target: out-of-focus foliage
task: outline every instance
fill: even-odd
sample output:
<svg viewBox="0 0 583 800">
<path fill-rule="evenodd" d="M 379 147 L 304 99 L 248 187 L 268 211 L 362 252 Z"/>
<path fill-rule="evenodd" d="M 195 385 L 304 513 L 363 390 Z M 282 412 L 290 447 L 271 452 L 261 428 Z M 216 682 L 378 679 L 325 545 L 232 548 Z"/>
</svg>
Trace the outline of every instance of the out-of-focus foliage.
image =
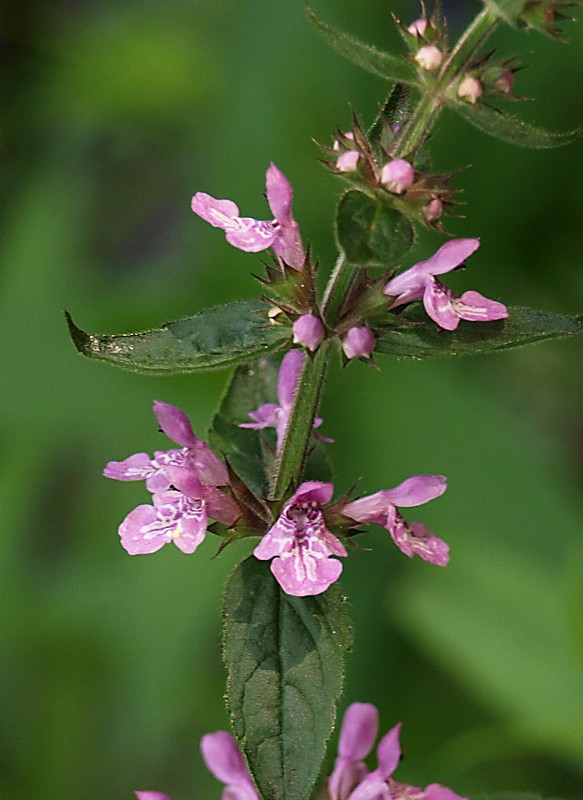
<svg viewBox="0 0 583 800">
<path fill-rule="evenodd" d="M 349 100 L 364 120 L 373 120 L 387 86 L 328 51 L 305 19 L 301 2 L 183 0 L 4 3 L 2 39 L 2 218 L 0 253 L 0 444 L 1 715 L 4 740 L 0 756 L 1 800 L 130 798 L 134 788 L 158 788 L 177 798 L 218 797 L 221 789 L 205 772 L 197 750 L 201 733 L 227 726 L 219 642 L 219 598 L 228 573 L 251 549 L 251 542 L 236 542 L 215 560 L 212 536 L 193 558 L 168 548 L 151 557 L 131 558 L 120 548 L 115 529 L 125 514 L 144 498 L 144 486 L 108 482 L 99 476 L 105 461 L 164 446 L 150 409 L 154 397 L 182 406 L 203 434 L 228 378 L 227 373 L 166 378 L 131 375 L 78 357 L 68 338 L 60 310 L 67 306 L 89 330 L 143 330 L 215 304 L 256 296 L 257 257 L 236 251 L 188 210 L 195 190 L 235 199 L 251 216 L 264 216 L 264 169 L 274 160 L 295 186 L 295 215 L 327 273 L 334 261 L 333 213 L 341 187 L 319 167 L 311 136 L 328 145 L 333 130 L 350 126 Z M 343 579 L 355 625 L 355 649 L 349 658 L 346 703 L 358 699 L 379 704 L 385 728 L 403 719 L 405 759 L 398 776 L 414 784 L 436 779 L 464 794 L 512 789 L 575 797 L 583 780 L 583 661 L 582 344 L 577 339 L 460 361 L 411 362 L 384 359 L 382 374 L 358 364 L 333 371 L 323 410 L 339 492 L 361 475 L 360 491 L 371 492 L 423 471 L 448 475 L 450 489 L 422 518 L 453 547 L 447 571 L 406 560 L 380 530 L 363 540 L 375 550 L 350 553 Z M 514 150 L 475 131 L 449 113 L 431 141 L 434 164 L 440 171 L 473 164 L 456 179 L 466 190 L 466 218 L 449 224 L 456 236 L 481 236 L 482 246 L 472 265 L 472 288 L 508 303 L 576 315 L 583 307 L 580 234 L 582 143 L 552 152 Z M 583 36 L 582 24 L 571 26 L 571 46 L 506 27 L 495 41 L 504 54 L 522 52 L 529 68 L 517 74 L 516 93 L 538 98 L 522 110 L 536 124 L 570 131 L 579 124 Z M 380 47 L 398 46 L 389 11 L 408 21 L 419 13 L 409 0 L 353 2 L 320 0 L 315 10 L 330 23 Z M 450 2 L 450 29 L 459 31 L 473 4 Z M 426 258 L 444 239 L 428 232 L 418 243 L 414 254 Z M 467 288 L 466 276 L 460 275 L 453 290 Z"/>
</svg>

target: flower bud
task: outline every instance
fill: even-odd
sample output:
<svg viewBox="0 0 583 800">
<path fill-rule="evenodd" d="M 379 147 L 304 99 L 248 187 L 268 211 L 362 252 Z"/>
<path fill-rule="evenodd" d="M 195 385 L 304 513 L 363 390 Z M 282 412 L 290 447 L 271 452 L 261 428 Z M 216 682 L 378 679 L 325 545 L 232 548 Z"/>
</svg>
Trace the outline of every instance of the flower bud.
<svg viewBox="0 0 583 800">
<path fill-rule="evenodd" d="M 355 326 L 350 328 L 342 342 L 342 348 L 347 358 L 351 359 L 359 357 L 370 358 L 375 345 L 375 337 L 369 326 Z"/>
<path fill-rule="evenodd" d="M 443 60 L 443 53 L 434 45 L 427 45 L 420 48 L 415 57 L 415 60 L 422 69 L 426 71 L 433 71 L 439 68 Z"/>
<path fill-rule="evenodd" d="M 428 223 L 434 222 L 440 218 L 443 211 L 443 206 L 442 202 L 439 198 L 435 197 L 422 209 L 423 216 Z"/>
<path fill-rule="evenodd" d="M 293 326 L 293 342 L 305 347 L 311 351 L 315 351 L 324 338 L 325 334 L 325 329 L 323 324 L 319 318 L 311 314 L 304 314 L 297 319 Z"/>
<path fill-rule="evenodd" d="M 385 165 L 382 170 L 381 175 L 381 181 L 387 190 L 395 194 L 402 194 L 414 181 L 414 170 L 411 164 L 407 161 L 403 159 L 395 159 Z"/>
<path fill-rule="evenodd" d="M 423 18 L 419 18 L 411 23 L 407 28 L 407 32 L 413 36 L 418 37 L 423 37 L 427 28 L 427 20 Z"/>
<path fill-rule="evenodd" d="M 474 106 L 483 92 L 483 87 L 481 82 L 476 78 L 470 75 L 466 75 L 459 84 L 457 94 L 459 98 L 465 100 Z"/>
<path fill-rule="evenodd" d="M 507 95 L 511 93 L 514 81 L 514 77 L 513 73 L 510 69 L 506 69 L 494 83 L 493 86 L 498 90 Z"/>
<path fill-rule="evenodd" d="M 356 172 L 358 162 L 361 154 L 356 150 L 348 150 L 341 154 L 336 161 L 336 168 L 341 172 Z"/>
</svg>

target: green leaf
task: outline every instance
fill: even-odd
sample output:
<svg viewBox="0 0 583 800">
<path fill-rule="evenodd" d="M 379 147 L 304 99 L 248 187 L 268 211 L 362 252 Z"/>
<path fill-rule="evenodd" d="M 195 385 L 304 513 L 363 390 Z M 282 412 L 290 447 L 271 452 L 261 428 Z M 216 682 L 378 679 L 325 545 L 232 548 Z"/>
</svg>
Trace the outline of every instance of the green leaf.
<svg viewBox="0 0 583 800">
<path fill-rule="evenodd" d="M 533 126 L 490 106 L 482 104 L 472 105 L 466 102 L 451 99 L 449 107 L 456 112 L 468 122 L 483 132 L 508 143 L 518 146 L 536 149 L 552 148 L 566 145 L 574 141 L 580 134 L 580 130 L 560 133 L 547 131 Z"/>
<path fill-rule="evenodd" d="M 338 245 L 344 251 L 347 261 L 354 266 L 365 267 L 388 267 L 397 263 L 410 248 L 414 240 L 414 233 L 410 221 L 402 214 L 379 199 L 375 199 L 357 190 L 350 190 L 341 197 L 337 212 L 336 229 Z"/>
<path fill-rule="evenodd" d="M 228 673 L 227 702 L 235 734 L 246 757 L 262 797 L 272 800 L 307 800 L 319 776 L 327 742 L 334 725 L 336 706 L 343 685 L 344 655 L 351 645 L 350 629 L 343 596 L 337 583 L 323 594 L 313 597 L 293 597 L 283 593 L 270 571 L 269 564 L 250 557 L 235 569 L 228 583 L 224 600 L 224 621 L 223 654 Z"/>
<path fill-rule="evenodd" d="M 253 430 L 239 427 L 239 423 L 250 421 L 248 413 L 255 410 L 262 404 L 275 401 L 276 395 L 276 385 L 279 364 L 274 358 L 268 357 L 237 368 L 234 373 L 217 412 L 214 416 L 209 434 L 209 443 L 214 450 L 225 455 L 230 465 L 259 498 L 266 493 L 269 483 L 265 465 L 269 465 L 269 454 L 263 446 L 264 436 Z"/>
<path fill-rule="evenodd" d="M 402 57 L 395 56 L 378 50 L 327 24 L 317 18 L 310 5 L 306 2 L 306 11 L 311 22 L 329 46 L 339 54 L 371 73 L 389 81 L 403 83 L 420 87 L 415 68 Z"/>
<path fill-rule="evenodd" d="M 390 92 L 379 114 L 371 126 L 367 135 L 371 146 L 378 147 L 381 143 L 386 124 L 393 126 L 398 125 L 402 129 L 410 117 L 412 112 L 410 98 L 410 91 L 408 86 L 397 83 Z"/>
<path fill-rule="evenodd" d="M 509 24 L 514 25 L 518 19 L 526 4 L 526 0 L 486 0 L 486 6 L 497 16 Z"/>
<path fill-rule="evenodd" d="M 532 793 L 512 792 L 501 791 L 475 795 L 470 798 L 470 800 L 551 800 L 551 798 L 543 798 L 541 795 Z"/>
<path fill-rule="evenodd" d="M 226 367 L 251 361 L 283 346 L 290 337 L 289 329 L 268 323 L 266 313 L 271 305 L 255 300 L 235 302 L 207 309 L 193 316 L 164 324 L 161 328 L 137 333 L 107 335 L 86 333 L 75 325 L 69 314 L 65 312 L 70 334 L 78 351 L 91 358 L 102 360 L 125 369 L 150 374 L 187 373 Z"/>
<path fill-rule="evenodd" d="M 518 307 L 509 307 L 509 319 L 487 322 L 473 322 L 461 321 L 457 329 L 451 332 L 443 330 L 425 315 L 422 308 L 416 307 L 397 317 L 395 326 L 386 332 L 377 340 L 375 352 L 405 357 L 424 358 L 439 356 L 473 354 L 516 347 L 548 339 L 557 339 L 575 334 L 583 330 L 583 316 L 573 317 Z"/>
</svg>

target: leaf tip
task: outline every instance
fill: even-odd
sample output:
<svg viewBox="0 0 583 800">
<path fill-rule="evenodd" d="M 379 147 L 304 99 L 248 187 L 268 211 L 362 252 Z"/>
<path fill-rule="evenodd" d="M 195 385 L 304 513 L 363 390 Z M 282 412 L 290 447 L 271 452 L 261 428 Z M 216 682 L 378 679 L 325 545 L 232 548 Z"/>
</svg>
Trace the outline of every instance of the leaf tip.
<svg viewBox="0 0 583 800">
<path fill-rule="evenodd" d="M 78 352 L 87 355 L 90 345 L 91 336 L 78 327 L 73 320 L 69 312 L 66 309 L 63 311 L 70 336 Z"/>
</svg>

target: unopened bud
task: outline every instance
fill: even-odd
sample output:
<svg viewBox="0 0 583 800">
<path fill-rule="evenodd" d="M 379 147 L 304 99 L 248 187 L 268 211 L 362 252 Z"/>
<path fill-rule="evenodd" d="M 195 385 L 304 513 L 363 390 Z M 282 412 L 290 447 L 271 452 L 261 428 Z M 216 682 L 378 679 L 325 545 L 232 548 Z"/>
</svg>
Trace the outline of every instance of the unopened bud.
<svg viewBox="0 0 583 800">
<path fill-rule="evenodd" d="M 315 351 L 324 338 L 325 334 L 325 329 L 321 320 L 317 317 L 311 314 L 306 314 L 299 317 L 293 325 L 293 342 L 305 347 L 311 351 Z"/>
<path fill-rule="evenodd" d="M 355 326 L 350 328 L 342 342 L 342 348 L 347 358 L 351 359 L 359 357 L 370 358 L 375 345 L 375 337 L 371 329 L 366 326 Z"/>
<path fill-rule="evenodd" d="M 443 206 L 442 201 L 438 198 L 433 198 L 422 210 L 423 215 L 426 221 L 430 223 L 435 221 L 441 217 L 443 210 Z"/>
<path fill-rule="evenodd" d="M 407 28 L 407 32 L 413 36 L 423 37 L 425 33 L 428 24 L 426 19 L 421 18 L 412 22 Z"/>
<path fill-rule="evenodd" d="M 360 153 L 356 150 L 348 150 L 341 154 L 336 161 L 336 168 L 341 172 L 356 172 L 358 162 L 360 158 Z"/>
<path fill-rule="evenodd" d="M 465 100 L 474 106 L 483 92 L 483 87 L 481 82 L 473 76 L 468 75 L 463 78 L 458 87 L 457 94 L 459 98 Z"/>
<path fill-rule="evenodd" d="M 500 91 L 507 95 L 509 95 L 512 89 L 514 81 L 514 76 L 512 71 L 509 69 L 503 72 L 498 79 L 494 82 L 493 86 Z"/>
<path fill-rule="evenodd" d="M 395 194 L 402 194 L 414 181 L 414 170 L 411 164 L 407 161 L 403 159 L 395 159 L 385 165 L 382 170 L 381 175 L 381 181 L 387 190 Z"/>
<path fill-rule="evenodd" d="M 443 60 L 443 53 L 434 45 L 428 45 L 421 47 L 415 56 L 415 60 L 423 70 L 427 71 L 432 71 L 439 68 Z"/>
</svg>

